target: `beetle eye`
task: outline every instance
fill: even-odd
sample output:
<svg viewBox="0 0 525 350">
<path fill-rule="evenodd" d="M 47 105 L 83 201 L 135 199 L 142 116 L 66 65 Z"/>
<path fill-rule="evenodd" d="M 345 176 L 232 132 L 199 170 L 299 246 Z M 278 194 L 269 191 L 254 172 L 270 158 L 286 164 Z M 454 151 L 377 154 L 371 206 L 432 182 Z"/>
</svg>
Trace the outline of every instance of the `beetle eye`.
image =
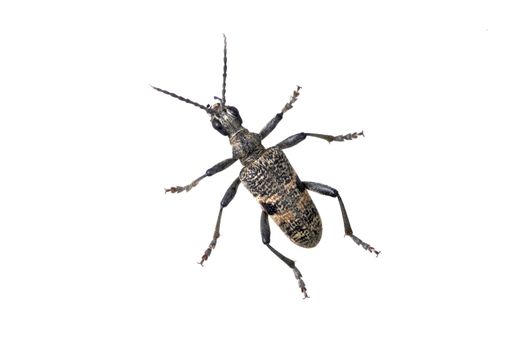
<svg viewBox="0 0 525 350">
<path fill-rule="evenodd" d="M 228 108 L 227 106 L 228 110 L 232 112 L 232 114 L 238 117 L 239 117 L 239 112 L 237 108 L 233 106 L 228 106 Z"/>
<path fill-rule="evenodd" d="M 214 129 L 215 129 L 223 135 L 227 136 L 228 135 L 226 131 L 222 125 L 219 120 L 215 119 L 212 120 L 212 125 Z"/>
<path fill-rule="evenodd" d="M 234 117 L 241 125 L 243 121 L 241 117 L 240 116 L 239 112 L 237 108 L 233 106 L 227 106 L 228 113 Z"/>
</svg>

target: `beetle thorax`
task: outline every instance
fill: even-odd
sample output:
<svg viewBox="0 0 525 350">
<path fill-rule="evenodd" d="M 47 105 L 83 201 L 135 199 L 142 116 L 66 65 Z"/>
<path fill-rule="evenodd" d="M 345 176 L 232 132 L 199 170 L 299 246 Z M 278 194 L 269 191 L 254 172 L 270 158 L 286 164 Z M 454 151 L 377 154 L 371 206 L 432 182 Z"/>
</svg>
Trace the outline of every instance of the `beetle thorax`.
<svg viewBox="0 0 525 350">
<path fill-rule="evenodd" d="M 261 142 L 260 136 L 258 134 L 252 133 L 246 129 L 241 127 L 242 128 L 230 137 L 230 142 L 232 149 L 233 157 L 239 159 L 241 163 L 245 166 L 249 164 L 258 158 L 262 153 L 265 149 Z"/>
</svg>

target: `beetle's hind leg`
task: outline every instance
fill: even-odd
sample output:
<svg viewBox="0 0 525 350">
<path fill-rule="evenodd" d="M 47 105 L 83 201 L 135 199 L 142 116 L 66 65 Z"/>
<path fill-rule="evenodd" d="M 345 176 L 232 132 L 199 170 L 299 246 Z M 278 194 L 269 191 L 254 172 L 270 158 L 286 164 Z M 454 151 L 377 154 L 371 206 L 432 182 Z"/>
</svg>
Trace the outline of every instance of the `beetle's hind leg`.
<svg viewBox="0 0 525 350">
<path fill-rule="evenodd" d="M 268 214 L 264 211 L 262 211 L 260 224 L 261 228 L 261 234 L 263 243 L 281 260 L 286 264 L 293 270 L 295 277 L 298 281 L 299 287 L 305 298 L 309 298 L 309 297 L 306 291 L 307 290 L 304 282 L 302 279 L 302 275 L 298 268 L 295 266 L 295 262 L 283 255 L 269 244 L 270 242 L 270 229 L 268 219 Z"/>
<path fill-rule="evenodd" d="M 208 247 L 203 255 L 199 264 L 203 265 L 204 261 L 208 259 L 212 251 L 216 247 L 217 240 L 220 236 L 220 227 L 223 209 L 229 204 L 236 194 L 236 192 L 240 183 L 240 179 L 236 178 L 230 186 L 223 197 L 220 204 L 220 208 L 215 228 L 213 237 Z"/>
<path fill-rule="evenodd" d="M 344 204 L 337 190 L 329 186 L 323 184 L 312 182 L 303 182 L 306 188 L 306 189 L 325 195 L 337 198 L 340 206 L 343 218 L 344 225 L 345 231 L 345 235 L 349 236 L 353 239 L 356 244 L 362 246 L 366 250 L 370 252 L 375 253 L 377 257 L 380 252 L 353 234 L 353 233 Z"/>
</svg>

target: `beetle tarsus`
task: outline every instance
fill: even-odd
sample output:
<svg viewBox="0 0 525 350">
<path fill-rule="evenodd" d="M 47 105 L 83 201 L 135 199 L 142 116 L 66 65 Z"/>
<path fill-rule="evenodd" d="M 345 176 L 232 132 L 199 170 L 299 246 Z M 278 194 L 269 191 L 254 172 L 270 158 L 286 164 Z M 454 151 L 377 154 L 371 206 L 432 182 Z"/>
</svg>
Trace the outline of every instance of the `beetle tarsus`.
<svg viewBox="0 0 525 350">
<path fill-rule="evenodd" d="M 343 136 L 343 139 L 345 140 L 349 140 L 356 139 L 360 136 L 363 136 L 364 138 L 364 134 L 362 130 L 361 132 L 358 133 L 358 132 L 349 133 L 349 134 Z M 338 141 L 342 141 L 344 140 L 335 140 Z"/>
<path fill-rule="evenodd" d="M 380 251 L 378 251 L 373 247 L 366 243 L 356 236 L 352 234 L 346 234 L 348 235 L 353 239 L 356 244 L 361 246 L 366 250 L 377 255 L 376 256 L 377 258 L 380 253 Z"/>
<path fill-rule="evenodd" d="M 178 187 L 165 188 L 165 194 L 169 192 L 172 193 L 178 193 L 183 191 L 185 189 L 182 187 L 176 186 Z"/>
<path fill-rule="evenodd" d="M 208 259 L 211 254 L 212 249 L 210 248 L 208 248 L 205 252 L 203 256 L 201 257 L 201 261 L 197 263 L 199 264 L 203 267 L 204 262 L 208 260 Z"/>
<path fill-rule="evenodd" d="M 303 299 L 309 298 L 308 294 L 307 293 L 307 289 L 303 280 L 302 279 L 302 275 L 300 271 L 294 266 L 293 268 L 294 274 L 298 282 L 299 287 L 304 296 Z"/>
<path fill-rule="evenodd" d="M 293 103 L 295 103 L 296 102 L 298 97 L 300 94 L 299 90 L 302 88 L 299 86 L 297 86 L 292 95 L 290 98 L 289 102 L 284 106 L 281 112 L 281 113 L 285 114 L 284 113 L 293 108 Z"/>
<path fill-rule="evenodd" d="M 200 178 L 185 186 L 176 186 L 169 188 L 165 188 L 165 193 L 171 192 L 172 193 L 179 193 L 184 191 L 186 192 L 190 191 L 193 187 L 197 186 L 201 179 L 202 178 Z"/>
<path fill-rule="evenodd" d="M 204 263 L 206 261 L 207 261 L 216 245 L 218 239 L 220 235 L 218 231 L 215 231 L 214 234 L 213 238 L 208 247 L 201 258 L 201 260 L 199 263 L 202 267 Z"/>
</svg>

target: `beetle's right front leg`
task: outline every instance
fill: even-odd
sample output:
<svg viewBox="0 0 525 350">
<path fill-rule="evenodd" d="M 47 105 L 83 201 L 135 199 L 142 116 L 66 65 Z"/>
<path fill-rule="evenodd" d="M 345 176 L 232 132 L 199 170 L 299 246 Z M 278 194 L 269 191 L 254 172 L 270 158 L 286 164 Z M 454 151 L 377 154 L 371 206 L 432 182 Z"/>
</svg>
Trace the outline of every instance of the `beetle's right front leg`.
<svg viewBox="0 0 525 350">
<path fill-rule="evenodd" d="M 171 192 L 172 193 L 179 193 L 185 191 L 189 191 L 199 183 L 203 178 L 211 176 L 219 172 L 224 170 L 237 161 L 237 158 L 228 158 L 218 163 L 212 167 L 207 170 L 204 175 L 201 176 L 189 184 L 185 186 L 176 186 L 169 188 L 165 188 L 165 193 Z"/>
</svg>

